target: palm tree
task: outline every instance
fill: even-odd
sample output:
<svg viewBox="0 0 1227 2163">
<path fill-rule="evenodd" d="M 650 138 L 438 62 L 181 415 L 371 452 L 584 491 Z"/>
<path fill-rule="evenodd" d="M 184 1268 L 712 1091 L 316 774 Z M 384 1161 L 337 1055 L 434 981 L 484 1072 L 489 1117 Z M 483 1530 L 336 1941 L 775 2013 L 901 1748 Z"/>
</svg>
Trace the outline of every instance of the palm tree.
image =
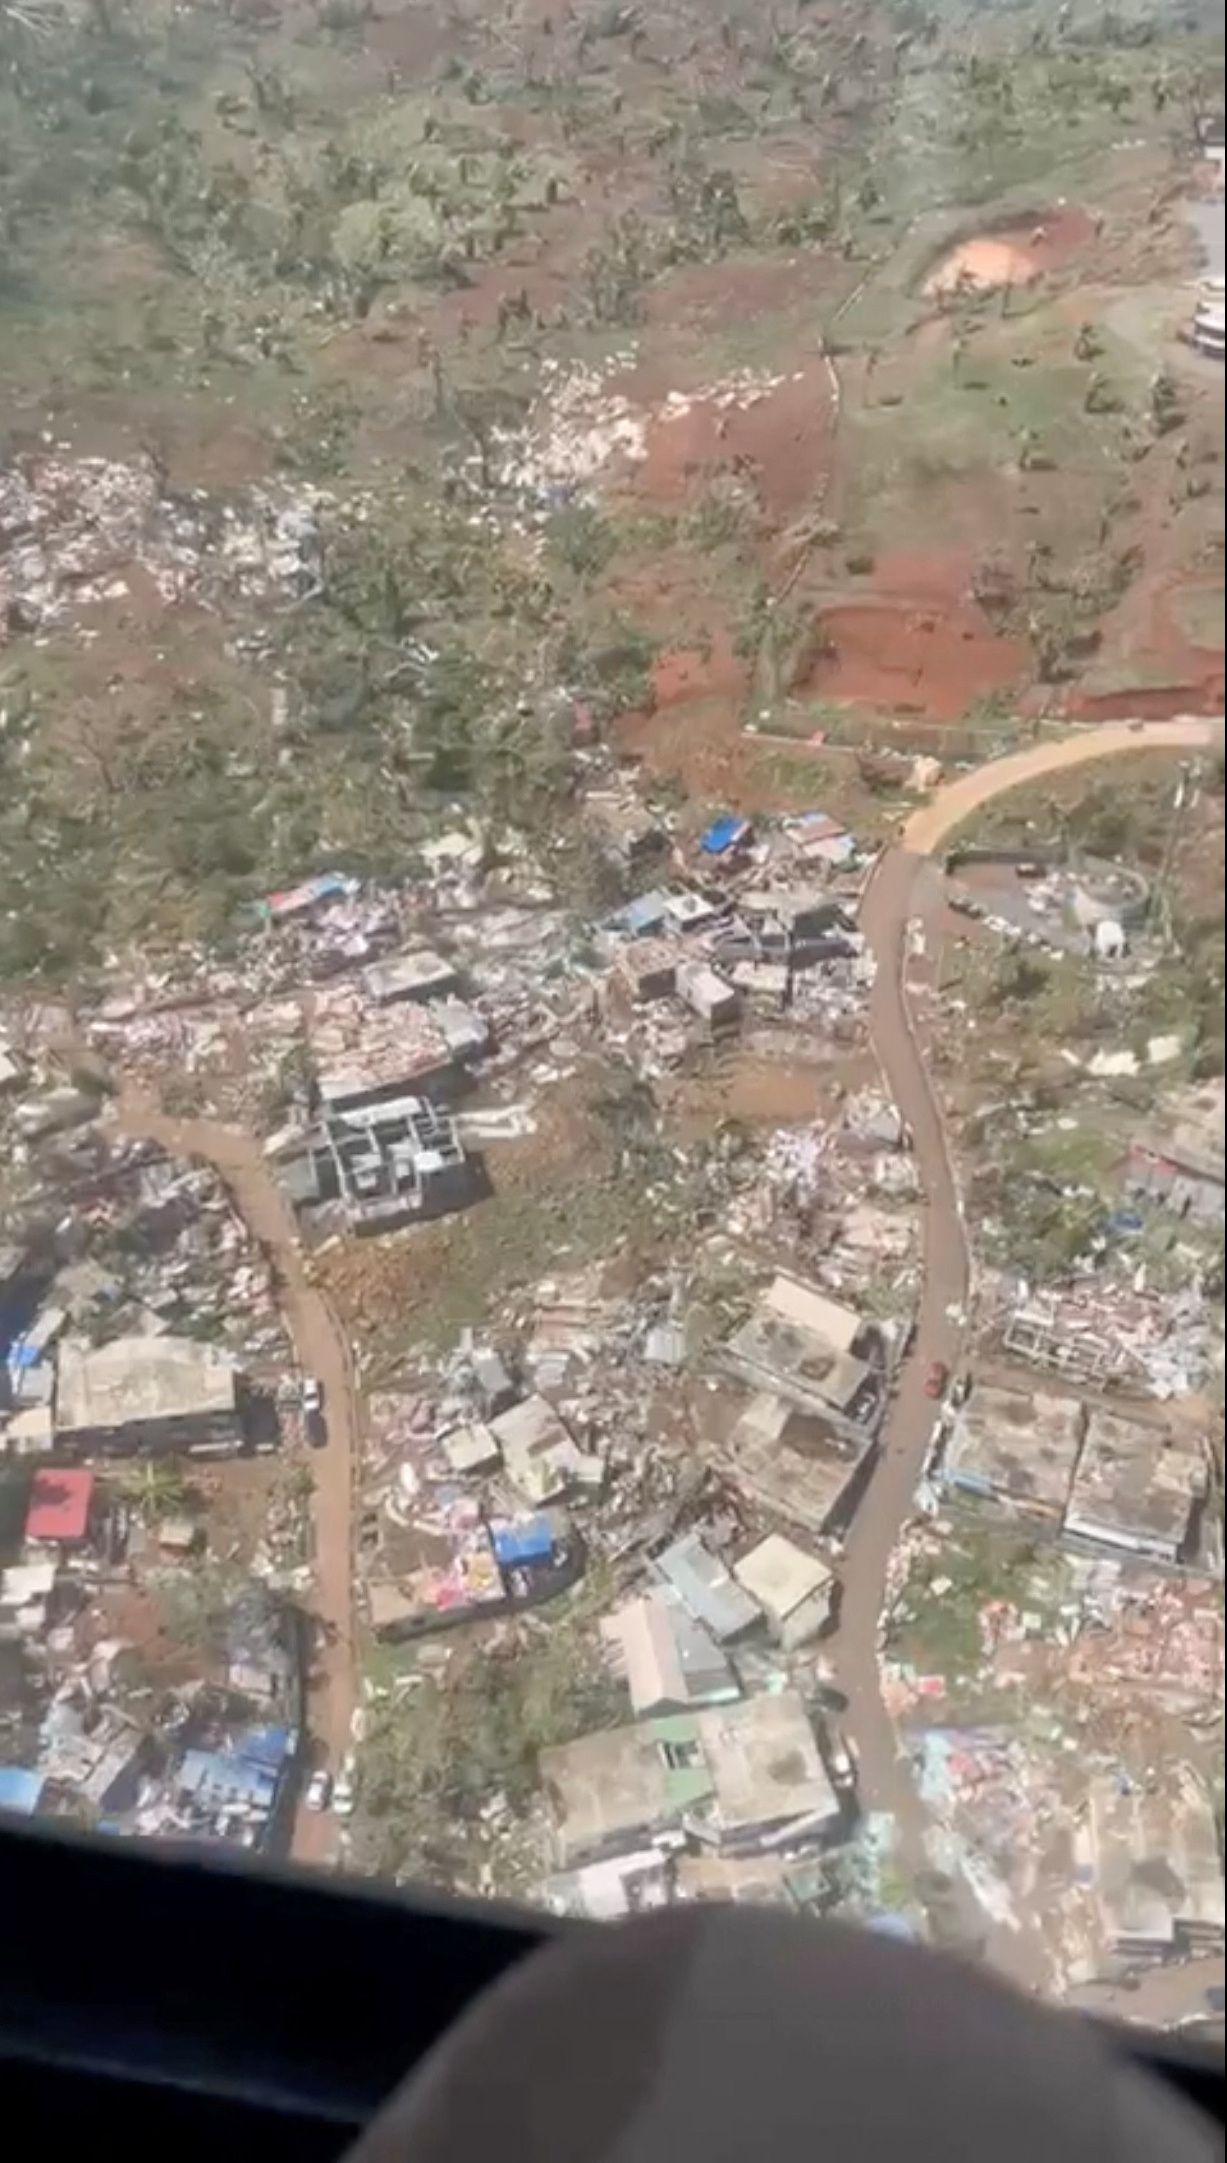
<svg viewBox="0 0 1227 2163">
<path fill-rule="evenodd" d="M 174 1460 L 158 1457 L 136 1459 L 119 1469 L 113 1477 L 113 1483 L 145 1523 L 152 1523 L 183 1509 L 189 1498 L 189 1489 L 181 1468 Z"/>
</svg>

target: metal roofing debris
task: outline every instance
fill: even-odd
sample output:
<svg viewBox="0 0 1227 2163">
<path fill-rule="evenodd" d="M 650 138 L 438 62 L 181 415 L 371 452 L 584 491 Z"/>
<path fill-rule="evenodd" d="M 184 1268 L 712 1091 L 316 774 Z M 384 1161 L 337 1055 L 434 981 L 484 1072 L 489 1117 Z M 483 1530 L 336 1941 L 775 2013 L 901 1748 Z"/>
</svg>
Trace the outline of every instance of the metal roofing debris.
<svg viewBox="0 0 1227 2163">
<path fill-rule="evenodd" d="M 74 1543 L 84 1540 L 88 1531 L 95 1481 L 95 1475 L 88 1470 L 43 1468 L 34 1473 L 24 1534 L 28 1540 Z"/>
<path fill-rule="evenodd" d="M 319 874 L 290 889 L 271 894 L 266 899 L 265 906 L 270 916 L 278 921 L 305 913 L 332 900 L 356 896 L 360 889 L 360 881 L 341 873 L 333 871 Z"/>
<path fill-rule="evenodd" d="M 546 1400 L 533 1394 L 489 1422 L 501 1447 L 508 1476 L 530 1503 L 543 1504 L 561 1496 L 575 1484 L 589 1485 L 599 1481 L 603 1471 L 600 1460 L 580 1451 L 562 1420 Z"/>
<path fill-rule="evenodd" d="M 499 1463 L 502 1455 L 500 1443 L 489 1427 L 479 1420 L 455 1428 L 441 1438 L 440 1447 L 452 1471 L 459 1476 L 487 1471 Z"/>
<path fill-rule="evenodd" d="M 762 1612 L 697 1533 L 688 1534 L 655 1557 L 654 1569 L 676 1592 L 692 1615 L 721 1642 L 736 1638 L 760 1621 Z"/>
<path fill-rule="evenodd" d="M 118 1431 L 128 1426 L 223 1420 L 237 1415 L 238 1379 L 234 1365 L 214 1348 L 194 1339 L 169 1336 L 125 1336 L 96 1347 L 75 1339 L 65 1343 L 60 1353 L 56 1398 L 56 1428 L 63 1435 Z"/>
</svg>

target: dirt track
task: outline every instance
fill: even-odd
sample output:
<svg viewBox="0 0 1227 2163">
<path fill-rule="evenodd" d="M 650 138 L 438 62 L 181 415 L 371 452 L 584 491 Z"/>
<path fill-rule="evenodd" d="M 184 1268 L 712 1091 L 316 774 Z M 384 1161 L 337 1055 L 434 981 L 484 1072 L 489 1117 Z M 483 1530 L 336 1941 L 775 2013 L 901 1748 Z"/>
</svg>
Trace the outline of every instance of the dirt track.
<svg viewBox="0 0 1227 2163">
<path fill-rule="evenodd" d="M 329 1640 L 312 1657 L 317 1680 L 310 1693 L 310 1727 L 334 1771 L 347 1747 L 356 1689 L 352 1605 L 352 1477 L 357 1438 L 357 1419 L 347 1342 L 330 1306 L 307 1278 L 290 1211 L 254 1138 L 213 1120 L 171 1118 L 140 1092 L 125 1090 L 120 1097 L 118 1123 L 127 1135 L 154 1141 L 173 1155 L 207 1161 L 225 1183 L 252 1237 L 268 1251 L 276 1270 L 278 1299 L 303 1372 L 316 1375 L 323 1387 L 328 1430 L 328 1446 L 309 1455 L 314 1487 L 315 1574 L 314 1612 L 326 1626 Z M 330 1814 L 299 1811 L 292 1850 L 297 1861 L 328 1861 L 336 1829 Z"/>
<path fill-rule="evenodd" d="M 1202 750 L 1222 748 L 1224 724 L 1220 719 L 1183 717 L 1171 721 L 1104 724 L 1085 734 L 1041 743 L 976 769 L 939 790 L 929 803 L 908 818 L 901 835 L 902 846 L 915 857 L 934 854 L 960 824 L 985 804 L 1010 790 L 1054 773 L 1112 756 L 1157 749 Z"/>
<path fill-rule="evenodd" d="M 899 1371 L 896 1393 L 881 1441 L 881 1457 L 848 1536 L 842 1572 L 842 1606 L 834 1656 L 839 1686 L 849 1702 L 849 1730 L 857 1753 L 863 1802 L 895 1816 L 904 1860 L 917 1875 L 932 1867 L 925 1850 L 926 1814 L 881 1695 L 877 1642 L 889 1558 L 907 1518 L 928 1451 L 937 1408 L 925 1392 L 925 1378 L 935 1361 L 954 1369 L 963 1349 L 972 1258 L 943 1120 L 911 1018 L 905 980 L 905 938 L 925 861 L 971 813 L 1000 794 L 1051 773 L 1094 760 L 1155 748 L 1209 749 L 1222 742 L 1222 723 L 1191 719 L 1183 722 L 1098 728 L 1093 734 L 1044 744 L 984 766 L 941 789 L 903 828 L 903 846 L 884 852 L 866 893 L 860 919 L 878 965 L 869 1013 L 872 1041 L 886 1084 L 911 1131 L 923 1196 L 923 1276 L 914 1344 Z M 956 1885 L 951 1896 L 958 1934 L 1027 1987 L 1043 1980 L 1042 1950 L 1034 1934 L 989 1928 L 966 1885 Z"/>
</svg>

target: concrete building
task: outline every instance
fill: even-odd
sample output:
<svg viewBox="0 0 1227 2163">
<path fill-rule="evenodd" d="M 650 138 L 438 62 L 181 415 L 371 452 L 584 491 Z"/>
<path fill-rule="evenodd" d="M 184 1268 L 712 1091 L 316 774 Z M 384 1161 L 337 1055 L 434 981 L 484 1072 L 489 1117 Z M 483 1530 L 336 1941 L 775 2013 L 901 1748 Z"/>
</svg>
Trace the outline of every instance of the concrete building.
<svg viewBox="0 0 1227 2163">
<path fill-rule="evenodd" d="M 755 1627 L 762 1620 L 761 1611 L 697 1533 L 687 1534 L 657 1555 L 652 1568 L 699 1625 L 721 1644 L 733 1641 Z"/>
<path fill-rule="evenodd" d="M 712 1636 L 692 1617 L 679 1597 L 665 1586 L 619 1606 L 600 1626 L 612 1665 L 626 1681 L 636 1718 L 683 1711 L 734 1700 L 741 1689 L 731 1666 Z"/>
<path fill-rule="evenodd" d="M 577 1488 L 595 1490 L 602 1483 L 604 1468 L 600 1458 L 581 1451 L 558 1414 L 543 1397 L 531 1395 L 490 1421 L 490 1429 L 502 1452 L 505 1472 L 526 1500 L 537 1508 Z"/>
<path fill-rule="evenodd" d="M 1171 1563 L 1185 1559 L 1195 1535 L 1199 1510 L 1209 1491 L 1209 1468 L 1205 1448 L 1199 1439 L 1173 1433 L 1164 1428 L 1096 1410 L 1089 1418 L 1084 1446 L 1065 1514 L 1065 1532 L 1101 1545 Z"/>
<path fill-rule="evenodd" d="M 1085 1429 L 1085 1408 L 1077 1397 L 978 1384 L 958 1411 L 938 1473 L 941 1483 L 955 1492 L 989 1500 L 1028 1516 L 1058 1524 L 1067 1504 Z"/>
<path fill-rule="evenodd" d="M 883 1402 L 883 1371 L 853 1354 L 850 1346 L 865 1341 L 858 1319 L 800 1281 L 779 1275 L 763 1295 L 753 1316 L 728 1340 L 720 1359 L 725 1368 L 754 1389 L 771 1391 L 803 1411 L 826 1421 L 835 1432 L 863 1443 L 868 1440 Z"/>
<path fill-rule="evenodd" d="M 835 1578 L 828 1565 L 780 1534 L 771 1534 L 734 1564 L 734 1574 L 741 1586 L 764 1611 L 773 1634 L 785 1650 L 793 1650 L 816 1636 L 829 1623 Z"/>
<path fill-rule="evenodd" d="M 703 896 L 688 890 L 680 890 L 667 893 L 665 904 L 665 924 L 668 930 L 680 935 L 712 929 L 721 914 L 717 907 Z"/>
<path fill-rule="evenodd" d="M 486 1474 L 496 1469 L 502 1460 L 501 1445 L 489 1426 L 481 1421 L 473 1421 L 453 1429 L 442 1438 L 439 1446 L 451 1471 L 459 1477 Z"/>
<path fill-rule="evenodd" d="M 839 1530 L 851 1514 L 859 1488 L 861 1459 L 831 1442 L 824 1422 L 799 1412 L 783 1398 L 768 1390 L 753 1395 L 729 1431 L 721 1453 L 731 1476 L 745 1495 L 767 1512 L 800 1525 L 813 1534 Z"/>
<path fill-rule="evenodd" d="M 459 979 L 453 965 L 431 949 L 420 948 L 370 965 L 362 974 L 367 993 L 378 1006 L 406 1000 L 425 1002 L 456 992 Z"/>
<path fill-rule="evenodd" d="M 841 1809 L 802 1702 L 788 1691 L 594 1734 L 541 1753 L 541 1771 L 553 1818 L 559 1863 L 567 1869 L 649 1845 L 655 1838 L 682 1834 L 722 1852 L 736 1853 L 827 1838 L 841 1822 Z"/>
<path fill-rule="evenodd" d="M 1120 1773 L 1099 1776 L 1091 1781 L 1085 1821 L 1076 1838 L 1076 1860 L 1093 1887 L 1105 1949 L 1111 1956 L 1157 1960 L 1222 1951 L 1224 1940 L 1224 1879 L 1215 1814 L 1209 1797 L 1187 1771 L 1182 1779 L 1156 1791 Z"/>
<path fill-rule="evenodd" d="M 79 1452 L 132 1451 L 183 1451 L 239 1443 L 242 1437 L 240 1383 L 236 1368 L 213 1348 L 193 1339 L 163 1336 L 119 1338 L 97 1348 L 78 1340 L 66 1340 L 59 1354 L 54 1418 L 58 1444 Z"/>
<path fill-rule="evenodd" d="M 621 949 L 615 962 L 615 975 L 637 1005 L 673 995 L 676 985 L 679 948 L 674 940 L 647 937 L 635 940 Z"/>
<path fill-rule="evenodd" d="M 699 1017 L 709 1030 L 720 1030 L 736 1023 L 740 1009 L 740 997 L 735 987 L 702 962 L 683 962 L 677 969 L 677 990 L 684 1004 Z"/>
<path fill-rule="evenodd" d="M 482 1170 L 479 1160 L 466 1154 L 450 1114 L 424 1097 L 411 1096 L 358 1106 L 329 1116 L 309 1135 L 305 1148 L 283 1166 L 282 1180 L 297 1208 L 340 1206 L 349 1228 L 360 1233 L 386 1231 L 415 1220 L 424 1221 L 469 1205 L 481 1190 Z"/>
</svg>

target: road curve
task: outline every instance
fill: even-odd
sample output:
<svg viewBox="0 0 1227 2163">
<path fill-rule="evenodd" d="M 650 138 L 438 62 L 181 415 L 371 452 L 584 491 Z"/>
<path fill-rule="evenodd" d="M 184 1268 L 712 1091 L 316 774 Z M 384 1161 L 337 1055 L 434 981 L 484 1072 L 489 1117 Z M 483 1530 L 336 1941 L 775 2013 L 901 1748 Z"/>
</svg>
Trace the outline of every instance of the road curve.
<svg viewBox="0 0 1227 2163">
<path fill-rule="evenodd" d="M 327 1447 L 311 1454 L 315 1545 L 314 1612 L 325 1625 L 328 1640 L 313 1653 L 310 1724 L 334 1771 L 348 1747 L 357 1684 L 352 1599 L 352 1484 L 357 1442 L 357 1418 L 347 1341 L 330 1307 L 307 1276 L 290 1209 L 255 1139 L 242 1131 L 213 1120 L 174 1117 L 161 1111 L 154 1098 L 126 1086 L 117 1101 L 116 1124 L 130 1137 L 153 1141 L 171 1154 L 210 1163 L 228 1189 L 251 1237 L 269 1254 L 276 1273 L 277 1298 L 302 1371 L 317 1376 L 323 1388 L 328 1430 Z M 296 1860 L 319 1862 L 329 1860 L 336 1828 L 330 1815 L 299 1810 L 292 1848 Z"/>
<path fill-rule="evenodd" d="M 910 1012 L 906 983 L 905 939 L 924 865 L 966 818 L 1001 794 L 1066 768 L 1142 750 L 1208 750 L 1222 744 L 1222 722 L 1194 717 L 1177 722 L 1109 725 L 1086 735 L 1040 744 L 988 764 L 948 784 L 905 823 L 900 845 L 883 852 L 864 896 L 859 919 L 877 964 L 869 1017 L 872 1044 L 887 1087 L 911 1132 L 922 1193 L 922 1286 L 912 1350 L 901 1364 L 875 1470 L 845 1542 L 839 1627 L 832 1650 L 837 1684 L 848 1701 L 848 1730 L 857 1754 L 862 1796 L 868 1807 L 894 1815 L 902 1860 L 916 1877 L 933 1867 L 924 1847 L 928 1818 L 881 1692 L 878 1640 L 890 1556 L 909 1515 L 934 1426 L 935 1406 L 924 1390 L 929 1370 L 936 1361 L 954 1369 L 962 1352 L 972 1261 L 945 1126 Z M 958 1933 L 1026 1985 L 1038 1983 L 1035 1938 L 988 1928 L 966 1886 L 955 1886 L 953 1896 Z"/>
<path fill-rule="evenodd" d="M 1156 749 L 1173 751 L 1223 749 L 1224 724 L 1221 718 L 1188 716 L 1168 721 L 1102 724 L 1082 734 L 1042 742 L 982 766 L 945 785 L 906 821 L 900 837 L 902 847 L 916 856 L 933 855 L 968 817 L 998 796 L 1033 781 L 1104 758 Z"/>
</svg>

